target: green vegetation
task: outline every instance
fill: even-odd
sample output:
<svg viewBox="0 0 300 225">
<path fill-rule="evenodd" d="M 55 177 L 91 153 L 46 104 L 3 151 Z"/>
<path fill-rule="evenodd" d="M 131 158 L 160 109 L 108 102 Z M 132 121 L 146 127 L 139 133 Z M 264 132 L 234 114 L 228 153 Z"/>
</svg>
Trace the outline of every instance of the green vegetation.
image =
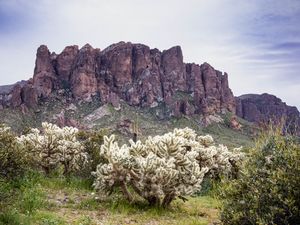
<svg viewBox="0 0 300 225">
<path fill-rule="evenodd" d="M 189 128 L 184 129 L 178 129 L 160 136 L 150 137 L 144 142 L 139 141 L 135 142 L 131 140 L 129 145 L 123 145 L 120 147 L 116 141 L 114 135 L 104 137 L 104 143 L 101 147 L 100 154 L 105 161 L 101 162 L 93 174 L 95 177 L 94 185 L 95 189 L 103 193 L 107 193 L 111 194 L 115 188 L 119 188 L 122 192 L 125 198 L 130 202 L 135 202 L 135 195 L 147 201 L 149 205 L 154 206 L 169 207 L 172 201 L 178 198 L 185 201 L 187 197 L 199 192 L 201 188 L 204 176 L 210 176 L 213 178 L 217 178 L 224 174 L 230 176 L 234 174 L 238 163 L 244 158 L 244 154 L 240 152 L 240 148 L 230 152 L 224 145 L 214 146 L 211 135 L 202 136 L 198 136 L 195 131 Z"/>
<path fill-rule="evenodd" d="M 149 221 L 159 224 L 208 224 L 218 220 L 218 214 L 217 203 L 211 196 L 195 196 L 185 203 L 180 200 L 174 200 L 170 206 L 166 209 L 159 207 L 151 207 L 146 203 L 140 199 L 130 203 L 126 202 L 119 189 L 110 196 L 103 196 L 94 193 L 91 177 L 75 173 L 64 175 L 59 169 L 48 172 L 40 169 L 39 165 L 33 162 L 29 162 L 31 166 L 24 167 L 20 176 L 0 176 L 0 224 L 95 224 L 99 223 L 110 224 L 122 224 L 126 223 L 133 224 L 143 224 Z M 87 150 L 91 159 L 97 150 L 99 150 L 103 136 L 101 132 L 96 132 L 92 133 L 83 133 L 78 137 Z M 17 154 L 19 148 L 14 147 L 23 139 L 19 139 L 7 128 L 3 128 L 4 137 L 10 138 L 3 138 L 1 144 L 6 144 L 3 149 L 13 145 L 12 153 Z M 26 156 L 29 152 L 33 154 L 30 149 L 20 148 L 24 151 L 20 163 L 16 160 L 22 155 L 12 155 L 6 159 L 6 165 L 21 165 Z M 45 136 L 39 138 L 40 141 L 47 137 L 47 132 L 37 134 Z M 102 161 L 99 157 L 98 163 Z M 90 168 L 96 165 L 92 164 Z M 52 157 L 51 160 L 56 159 Z"/>
<path fill-rule="evenodd" d="M 248 159 L 244 164 L 236 180 L 227 180 L 220 184 L 220 196 L 222 200 L 222 214 L 221 218 L 224 223 L 232 225 L 237 224 L 241 225 L 256 224 L 300 224 L 300 156 L 300 145 L 293 137 L 283 136 L 277 131 L 271 131 L 265 133 L 257 142 L 256 146 L 250 150 Z"/>
<path fill-rule="evenodd" d="M 100 156 L 99 152 L 100 148 L 103 143 L 103 137 L 107 132 L 106 130 L 102 129 L 101 130 L 85 131 L 81 131 L 77 134 L 77 138 L 81 141 L 88 156 L 87 162 L 80 168 L 82 169 L 75 173 L 82 177 L 88 177 L 92 178 L 92 177 L 91 173 L 96 170 L 98 164 L 101 163 L 102 159 Z"/>
<path fill-rule="evenodd" d="M 96 130 L 106 129 L 106 134 L 115 133 L 121 143 L 128 143 L 127 139 L 132 138 L 132 124 L 128 127 L 124 127 L 120 126 L 124 120 L 128 120 L 129 122 L 133 123 L 138 122 L 138 138 L 144 140 L 149 136 L 160 135 L 171 131 L 175 128 L 183 128 L 188 127 L 193 129 L 199 134 L 211 134 L 218 144 L 224 144 L 229 147 L 250 146 L 253 142 L 253 137 L 256 131 L 254 125 L 244 120 L 238 118 L 238 121 L 242 126 L 241 130 L 234 130 L 229 127 L 230 113 L 219 115 L 224 119 L 223 123 L 213 123 L 205 128 L 201 122 L 203 118 L 199 115 L 178 118 L 170 117 L 170 110 L 162 103 L 153 108 L 141 108 L 133 107 L 121 101 L 120 109 L 116 109 L 110 105 L 101 105 L 99 101 L 73 103 L 67 107 L 65 103 L 58 100 L 54 101 L 46 102 L 38 106 L 38 110 L 30 110 L 25 114 L 18 110 L 5 109 L 0 111 L 0 121 L 12 127 L 13 130 L 19 133 L 24 133 L 28 128 L 35 127 L 40 128 L 43 121 L 55 122 L 60 118 L 76 121 L 83 126 L 89 128 Z M 174 96 L 174 98 L 184 99 L 188 100 L 191 96 L 185 93 L 177 92 Z"/>
<path fill-rule="evenodd" d="M 109 197 L 100 196 L 93 193 L 93 191 L 90 180 L 77 177 L 67 177 L 69 178 L 55 176 L 45 177 L 41 173 L 35 172 L 28 172 L 25 176 L 14 181 L 6 182 L 6 192 L 13 192 L 12 196 L 0 205 L 0 224 L 18 225 L 23 224 L 27 225 L 36 224 L 48 225 L 81 224 L 143 224 L 147 223 L 160 224 L 210 224 L 214 222 L 218 222 L 218 201 L 208 195 L 204 196 L 192 197 L 185 204 L 181 200 L 177 200 L 172 203 L 169 209 L 156 208 L 150 207 L 144 202 L 137 201 L 133 204 L 129 204 L 118 192 Z M 3 187 L 1 182 L 1 189 Z"/>
<path fill-rule="evenodd" d="M 278 132 L 265 132 L 255 145 L 253 137 L 258 131 L 252 124 L 238 118 L 238 122 L 243 127 L 239 130 L 230 129 L 232 115 L 228 114 L 222 115 L 223 122 L 213 123 L 206 127 L 201 125 L 201 118 L 197 116 L 166 119 L 164 104 L 152 109 L 136 109 L 125 104 L 121 105 L 122 111 L 107 105 L 99 109 L 100 105 L 92 103 L 79 103 L 73 106 L 73 110 L 65 109 L 62 103 L 50 102 L 41 106 L 40 110 L 29 112 L 31 117 L 27 120 L 21 112 L 5 110 L 0 111 L 0 116 L 9 124 L 16 120 L 15 131 L 21 131 L 26 135 L 30 134 L 28 128 L 40 126 L 43 120 L 52 121 L 55 115 L 61 113 L 64 109 L 66 118 L 74 118 L 90 127 L 100 128 L 96 131 L 84 131 L 77 133 L 76 138 L 87 155 L 87 162 L 83 163 L 77 160 L 76 164 L 77 169 L 63 175 L 62 155 L 58 157 L 58 166 L 45 176 L 41 167 L 28 157 L 29 148 L 20 148 L 20 142 L 12 131 L 3 126 L 0 127 L 0 224 L 26 224 L 56 225 L 73 224 L 77 225 L 92 224 L 212 224 L 216 223 L 249 225 L 247 224 L 300 224 L 299 202 L 300 196 L 300 149 L 299 140 L 289 136 L 283 136 Z M 99 164 L 108 161 L 99 155 L 100 147 L 103 143 L 103 135 L 116 134 L 117 141 L 122 144 L 128 143 L 128 139 L 132 138 L 132 129 L 136 129 L 140 140 L 144 143 L 148 136 L 160 135 L 176 128 L 186 127 L 194 129 L 197 135 L 211 134 L 217 144 L 224 144 L 228 146 L 230 151 L 233 147 L 246 146 L 243 151 L 247 152 L 247 157 L 241 167 L 236 167 L 234 176 L 218 176 L 220 180 L 216 181 L 211 177 L 206 176 L 201 184 L 202 189 L 191 196 L 187 197 L 188 201 L 184 202 L 176 197 L 166 208 L 149 205 L 143 198 L 134 192 L 133 186 L 128 185 L 128 190 L 133 194 L 134 200 L 130 202 L 122 195 L 122 189 L 116 185 L 112 194 L 108 196 L 96 193 L 93 187 L 94 178 L 90 173 L 96 170 Z M 188 97 L 177 93 L 174 97 L 179 98 Z M 71 146 L 75 139 L 71 139 L 66 146 Z M 122 120 L 129 123 L 121 125 Z M 140 166 L 140 172 L 146 168 Z M 145 182 L 144 189 L 149 188 Z M 202 150 L 204 146 L 195 148 Z M 217 159 L 219 153 L 214 153 Z M 216 152 L 218 147 L 211 150 Z M 224 170 L 218 165 L 217 169 Z M 155 175 L 158 171 L 150 172 Z M 86 118 L 92 114 L 94 117 Z M 219 196 L 212 195 L 216 192 Z M 213 190 L 217 185 L 217 191 Z M 68 149 L 64 147 L 62 151 Z"/>
<path fill-rule="evenodd" d="M 9 128 L 2 125 L 0 125 L 0 177 L 10 178 L 11 177 L 21 176 L 24 172 L 26 168 L 27 160 L 24 152 L 21 147 L 18 143 L 15 137 L 15 136 Z"/>
</svg>

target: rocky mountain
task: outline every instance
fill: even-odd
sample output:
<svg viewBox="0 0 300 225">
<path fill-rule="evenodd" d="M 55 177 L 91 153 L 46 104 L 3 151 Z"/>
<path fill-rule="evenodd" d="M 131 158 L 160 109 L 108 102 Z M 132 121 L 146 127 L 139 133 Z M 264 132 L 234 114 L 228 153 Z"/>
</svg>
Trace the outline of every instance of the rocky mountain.
<svg viewBox="0 0 300 225">
<path fill-rule="evenodd" d="M 292 106 L 287 105 L 274 95 L 266 94 L 267 93 L 259 95 L 255 94 L 249 94 L 240 96 L 236 98 L 236 115 L 248 121 L 258 123 L 272 123 L 276 124 L 285 123 L 286 127 L 289 131 L 295 133 L 296 131 L 299 135 L 300 121 L 299 112 L 297 108 Z"/>
<path fill-rule="evenodd" d="M 164 104 L 168 112 L 168 116 L 199 115 L 206 118 L 212 115 L 230 112 L 252 122 L 261 122 L 266 120 L 270 117 L 275 117 L 279 120 L 283 116 L 288 118 L 292 117 L 299 120 L 299 111 L 294 107 L 287 106 L 274 96 L 268 95 L 248 95 L 235 98 L 228 84 L 228 75 L 217 70 L 207 63 L 201 65 L 183 62 L 182 49 L 178 46 L 163 51 L 152 49 L 145 45 L 120 42 L 110 46 L 103 50 L 91 47 L 88 43 L 80 49 L 77 45 L 67 47 L 59 54 L 51 53 L 46 45 L 41 45 L 37 51 L 33 78 L 27 81 L 19 82 L 14 85 L 0 87 L 0 109 L 8 108 L 21 109 L 24 114 L 31 108 L 38 108 L 40 104 L 57 98 L 62 99 L 67 103 L 82 101 L 86 102 L 98 101 L 102 104 L 110 103 L 117 109 L 121 100 L 131 106 L 143 108 L 154 108 Z"/>
<path fill-rule="evenodd" d="M 129 105 L 143 107 L 154 107 L 163 102 L 170 108 L 175 116 L 183 114 L 189 115 L 197 113 L 205 115 L 227 111 L 235 112 L 235 99 L 228 85 L 228 75 L 216 70 L 207 63 L 201 65 L 184 63 L 181 47 L 176 46 L 162 52 L 157 49 L 151 49 L 146 45 L 121 42 L 112 45 L 101 51 L 87 44 L 80 49 L 76 46 L 68 46 L 59 54 L 49 52 L 47 46 L 43 45 L 38 48 L 33 78 L 22 85 L 17 84 L 11 88 L 10 92 L 2 92 L 1 107 L 17 107 L 23 105 L 27 107 L 36 107 L 40 101 L 51 97 L 53 93 L 70 91 L 74 99 L 89 101 L 94 96 L 99 96 L 99 100 L 104 103 L 118 104 L 119 99 L 126 101 Z M 191 96 L 191 101 L 174 99 L 174 95 L 181 92 Z"/>
</svg>

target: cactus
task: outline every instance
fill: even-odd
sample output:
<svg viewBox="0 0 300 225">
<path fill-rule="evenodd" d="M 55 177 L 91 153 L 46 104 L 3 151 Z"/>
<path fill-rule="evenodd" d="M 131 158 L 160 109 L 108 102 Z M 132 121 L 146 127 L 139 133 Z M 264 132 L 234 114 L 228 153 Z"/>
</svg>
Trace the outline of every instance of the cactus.
<svg viewBox="0 0 300 225">
<path fill-rule="evenodd" d="M 77 142 L 76 135 L 79 129 L 71 127 L 66 127 L 60 128 L 55 125 L 50 123 L 44 122 L 42 125 L 42 131 L 35 129 L 31 129 L 29 133 L 18 138 L 18 142 L 25 148 L 31 158 L 44 170 L 46 174 L 50 173 L 52 169 L 56 168 L 60 164 L 62 164 L 64 168 L 64 175 L 68 174 L 72 170 L 80 168 L 78 162 L 86 159 L 86 155 L 83 150 L 84 149 L 81 143 L 78 140 Z"/>
<path fill-rule="evenodd" d="M 236 161 L 242 157 L 242 153 L 232 153 L 224 146 L 212 146 L 213 140 L 211 136 L 198 136 L 192 129 L 186 128 L 184 129 L 176 129 L 172 132 L 160 136 L 150 137 L 144 142 L 139 141 L 135 142 L 130 140 L 128 145 L 119 146 L 115 140 L 115 136 L 104 137 L 104 143 L 101 147 L 100 153 L 107 161 L 97 166 L 97 170 L 93 174 L 95 177 L 94 186 L 98 191 L 111 192 L 113 188 L 120 187 L 127 200 L 134 201 L 128 187 L 130 187 L 139 195 L 148 201 L 150 205 L 157 205 L 166 207 L 177 197 L 183 199 L 188 196 L 193 194 L 201 189 L 201 184 L 205 175 L 211 174 L 212 175 L 231 172 L 231 164 L 230 160 Z"/>
</svg>

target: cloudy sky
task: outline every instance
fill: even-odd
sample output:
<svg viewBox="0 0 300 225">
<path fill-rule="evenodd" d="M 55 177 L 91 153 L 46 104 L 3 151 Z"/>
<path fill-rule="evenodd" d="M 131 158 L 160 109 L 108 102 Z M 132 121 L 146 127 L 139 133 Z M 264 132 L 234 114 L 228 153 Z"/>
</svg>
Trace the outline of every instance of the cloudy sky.
<svg viewBox="0 0 300 225">
<path fill-rule="evenodd" d="M 182 48 L 185 62 L 195 62 L 199 64 L 207 62 L 219 70 L 228 72 L 230 86 L 236 96 L 248 93 L 268 93 L 275 94 L 288 104 L 300 107 L 300 0 L 180 0 L 66 0 L 0 0 L 0 85 L 10 84 L 20 80 L 32 77 L 36 50 L 39 45 L 45 44 L 49 47 L 50 51 L 61 52 L 65 46 L 75 44 L 82 46 L 87 42 L 93 46 L 102 49 L 113 43 L 121 41 L 129 41 L 135 43 L 141 43 L 164 50 L 179 44 Z"/>
</svg>

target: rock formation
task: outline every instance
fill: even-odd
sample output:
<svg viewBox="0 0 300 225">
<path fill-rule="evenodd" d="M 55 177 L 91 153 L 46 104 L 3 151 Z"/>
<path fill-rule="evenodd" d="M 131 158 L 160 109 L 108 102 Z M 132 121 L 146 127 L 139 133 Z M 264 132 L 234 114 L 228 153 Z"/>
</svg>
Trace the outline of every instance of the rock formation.
<svg viewBox="0 0 300 225">
<path fill-rule="evenodd" d="M 165 103 L 171 110 L 171 115 L 177 116 L 197 114 L 208 115 L 226 111 L 235 112 L 235 102 L 234 97 L 228 85 L 228 75 L 216 70 L 206 62 L 202 65 L 184 63 L 181 48 L 176 46 L 162 52 L 157 49 L 151 49 L 146 45 L 121 42 L 112 45 L 101 51 L 87 44 L 80 49 L 76 46 L 67 46 L 60 54 L 50 53 L 46 45 L 41 45 L 37 51 L 33 79 L 28 81 L 22 86 L 15 86 L 9 93 L 9 97 L 2 97 L 8 93 L 2 94 L 1 106 L 6 107 L 17 107 L 23 104 L 29 107 L 35 107 L 40 101 L 51 98 L 54 94 L 69 91 L 73 99 L 90 101 L 93 96 L 99 96 L 101 103 L 111 103 L 117 107 L 120 98 L 130 105 L 141 107 L 154 107 L 161 103 Z M 179 92 L 190 96 L 189 99 L 173 98 Z"/>
<path fill-rule="evenodd" d="M 228 75 L 217 70 L 207 63 L 200 65 L 193 63 L 184 63 L 182 51 L 179 45 L 161 52 L 157 49 L 150 49 L 147 45 L 119 42 L 108 47 L 102 51 L 87 44 L 80 49 L 76 45 L 66 47 L 60 54 L 50 53 L 46 45 L 42 45 L 37 49 L 36 60 L 33 78 L 27 81 L 20 82 L 14 85 L 0 87 L 0 109 L 8 107 L 15 108 L 20 107 L 25 113 L 27 108 L 36 108 L 41 101 L 46 101 L 59 95 L 71 101 L 90 101 L 96 99 L 102 103 L 111 103 L 115 108 L 119 108 L 119 103 L 121 99 L 132 106 L 143 107 L 155 107 L 162 104 L 168 108 L 169 116 L 177 116 L 198 114 L 205 117 L 226 112 L 231 112 L 251 122 L 262 122 L 267 121 L 271 118 L 278 120 L 283 116 L 288 117 L 290 121 L 299 119 L 299 111 L 294 107 L 290 107 L 274 96 L 270 95 L 247 95 L 235 98 L 228 84 Z"/>
<path fill-rule="evenodd" d="M 247 94 L 236 98 L 237 105 L 236 110 L 236 115 L 248 121 L 258 123 L 262 123 L 266 125 L 270 123 L 275 124 L 279 124 L 283 123 L 289 131 L 295 133 L 299 132 L 300 125 L 300 121 L 299 112 L 296 107 L 289 106 L 274 95 L 266 94 L 259 95 L 255 94 Z"/>
</svg>

